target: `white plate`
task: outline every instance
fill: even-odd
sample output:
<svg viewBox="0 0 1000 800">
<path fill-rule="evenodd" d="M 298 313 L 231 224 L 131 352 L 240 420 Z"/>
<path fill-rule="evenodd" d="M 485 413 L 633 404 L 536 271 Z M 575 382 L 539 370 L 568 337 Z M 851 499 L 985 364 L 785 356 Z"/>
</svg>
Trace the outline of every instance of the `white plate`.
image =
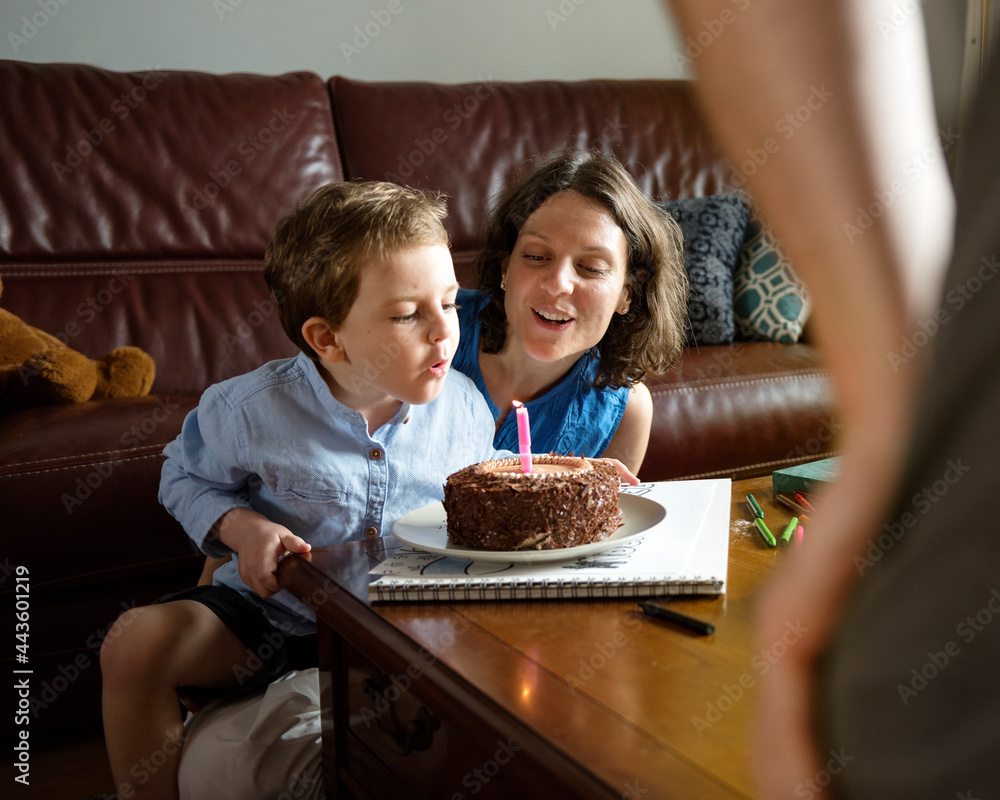
<svg viewBox="0 0 1000 800">
<path fill-rule="evenodd" d="M 393 525 L 393 535 L 401 542 L 414 548 L 436 554 L 482 562 L 535 563 L 575 559 L 610 549 L 638 537 L 665 518 L 667 509 L 649 498 L 623 494 L 619 501 L 623 514 L 623 525 L 613 534 L 601 541 L 567 548 L 548 550 L 495 551 L 455 546 L 448 541 L 444 508 L 441 502 L 433 503 L 404 515 Z"/>
</svg>

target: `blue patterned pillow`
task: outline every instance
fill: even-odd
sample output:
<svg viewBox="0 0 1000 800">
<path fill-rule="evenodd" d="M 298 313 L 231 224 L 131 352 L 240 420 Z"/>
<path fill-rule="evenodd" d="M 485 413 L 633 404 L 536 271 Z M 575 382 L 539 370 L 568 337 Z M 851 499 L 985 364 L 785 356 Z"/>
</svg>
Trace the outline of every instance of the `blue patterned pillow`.
<svg viewBox="0 0 1000 800">
<path fill-rule="evenodd" d="M 795 344 L 800 338 L 810 310 L 809 299 L 803 282 L 798 278 L 767 225 L 755 214 L 750 221 L 734 278 L 734 310 L 739 338 L 746 340 L 764 340 Z"/>
<path fill-rule="evenodd" d="M 734 275 L 750 215 L 750 202 L 744 194 L 729 194 L 662 202 L 656 203 L 676 219 L 683 233 L 685 261 L 690 282 L 688 309 L 690 330 L 688 344 L 707 345 L 730 343 L 735 339 L 734 294 Z"/>
</svg>

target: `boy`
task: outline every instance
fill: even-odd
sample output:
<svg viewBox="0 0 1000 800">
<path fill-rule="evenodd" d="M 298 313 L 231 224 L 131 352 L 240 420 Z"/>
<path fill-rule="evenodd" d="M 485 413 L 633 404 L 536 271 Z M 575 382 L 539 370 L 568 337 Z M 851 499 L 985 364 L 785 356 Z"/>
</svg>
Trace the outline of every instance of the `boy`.
<svg viewBox="0 0 1000 800">
<path fill-rule="evenodd" d="M 254 687 L 315 662 L 315 618 L 309 608 L 278 587 L 274 574 L 282 554 L 307 552 L 312 546 L 385 535 L 401 515 L 440 498 L 445 476 L 468 464 L 498 456 L 492 447 L 493 419 L 483 398 L 470 380 L 448 368 L 459 341 L 455 297 L 458 290 L 442 219 L 446 213 L 443 200 L 386 183 L 343 183 L 324 186 L 280 222 L 265 257 L 265 276 L 285 330 L 303 352 L 210 388 L 184 422 L 180 436 L 166 447 L 159 498 L 206 554 L 234 556 L 215 573 L 214 586 L 199 586 L 122 617 L 106 639 L 101 656 L 106 740 L 115 781 L 123 798 L 175 798 L 183 728 L 178 696 L 192 696 L 194 688 L 224 694 L 247 687 L 246 675 L 254 672 Z"/>
</svg>

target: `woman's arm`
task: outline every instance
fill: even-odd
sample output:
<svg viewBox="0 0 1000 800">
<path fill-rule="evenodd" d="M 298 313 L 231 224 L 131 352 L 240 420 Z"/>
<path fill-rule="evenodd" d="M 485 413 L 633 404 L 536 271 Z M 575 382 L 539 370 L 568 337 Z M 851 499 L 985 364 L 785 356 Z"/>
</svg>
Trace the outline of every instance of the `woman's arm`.
<svg viewBox="0 0 1000 800">
<path fill-rule="evenodd" d="M 652 420 L 652 399 L 648 388 L 643 384 L 636 384 L 631 388 L 623 416 L 618 428 L 602 457 L 617 459 L 626 465 L 631 472 L 637 475 L 643 461 L 648 444 Z"/>
<path fill-rule="evenodd" d="M 942 157 L 926 158 L 939 150 L 920 13 L 887 38 L 879 25 L 894 11 L 892 0 L 672 0 L 684 37 L 696 38 L 707 22 L 728 19 L 720 36 L 693 59 L 704 109 L 717 137 L 747 184 L 810 292 L 814 305 L 812 329 L 832 374 L 839 416 L 845 421 L 841 475 L 823 499 L 806 546 L 794 553 L 760 605 L 758 635 L 764 647 L 772 646 L 791 617 L 808 632 L 762 679 L 762 731 L 756 760 L 765 797 L 792 797 L 802 782 L 817 775 L 819 751 L 814 734 L 815 664 L 832 633 L 856 574 L 851 557 L 877 529 L 896 484 L 912 416 L 918 374 L 914 364 L 893 364 L 891 356 L 935 304 L 951 243 L 953 199 Z"/>
</svg>

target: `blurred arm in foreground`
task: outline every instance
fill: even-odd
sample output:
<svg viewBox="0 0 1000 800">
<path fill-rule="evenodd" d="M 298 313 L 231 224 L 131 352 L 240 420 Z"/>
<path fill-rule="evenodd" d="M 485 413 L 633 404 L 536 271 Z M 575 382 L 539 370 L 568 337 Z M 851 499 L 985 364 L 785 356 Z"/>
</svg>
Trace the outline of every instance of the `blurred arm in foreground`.
<svg viewBox="0 0 1000 800">
<path fill-rule="evenodd" d="M 805 780 L 821 773 L 815 714 L 817 662 L 830 639 L 858 572 L 852 559 L 879 527 L 897 484 L 911 426 L 920 372 L 920 358 L 899 358 L 900 348 L 919 323 L 933 316 L 951 247 L 954 203 L 934 120 L 923 26 L 919 10 L 887 36 L 880 22 L 889 19 L 895 4 L 885 0 L 674 0 L 671 5 L 685 39 L 713 29 L 719 35 L 692 58 L 707 119 L 809 290 L 813 305 L 812 332 L 832 373 L 839 417 L 843 425 L 841 478 L 827 491 L 805 547 L 795 553 L 761 600 L 757 630 L 763 648 L 780 640 L 790 620 L 807 632 L 763 678 L 760 742 L 755 758 L 764 797 L 799 797 Z"/>
</svg>

